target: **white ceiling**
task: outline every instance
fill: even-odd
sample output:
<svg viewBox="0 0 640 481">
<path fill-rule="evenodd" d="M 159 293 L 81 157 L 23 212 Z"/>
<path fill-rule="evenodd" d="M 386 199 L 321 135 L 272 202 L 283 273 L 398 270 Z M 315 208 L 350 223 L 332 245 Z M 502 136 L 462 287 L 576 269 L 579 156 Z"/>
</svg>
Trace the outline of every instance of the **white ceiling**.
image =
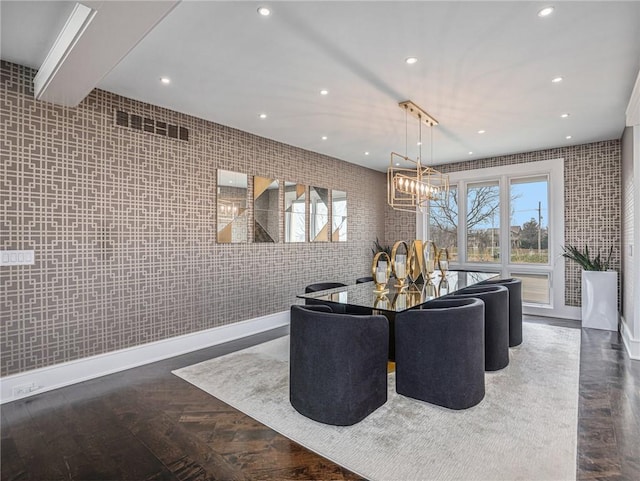
<svg viewBox="0 0 640 481">
<path fill-rule="evenodd" d="M 258 2 L 182 1 L 96 85 L 100 88 L 379 170 L 387 169 L 390 151 L 405 152 L 405 113 L 396 105 L 403 100 L 413 100 L 441 123 L 433 131 L 433 158 L 430 150 L 429 133 L 423 128 L 423 159 L 436 164 L 619 138 L 624 127 L 625 110 L 640 66 L 640 2 L 554 2 L 555 13 L 543 19 L 535 14 L 548 2 L 338 2 Z M 74 2 L 0 2 L 2 58 L 38 69 L 73 7 Z M 416 156 L 417 120 L 408 118 L 409 156 Z M 257 14 L 259 5 L 268 5 L 273 12 L 269 18 Z M 419 59 L 413 66 L 403 62 L 409 55 Z M 159 83 L 161 75 L 172 79 L 169 86 Z M 103 38 L 119 34 L 116 24 Z M 556 75 L 565 78 L 560 84 L 550 82 Z M 268 113 L 267 119 L 258 119 L 260 112 Z M 320 89 L 329 89 L 329 95 L 321 96 Z"/>
</svg>

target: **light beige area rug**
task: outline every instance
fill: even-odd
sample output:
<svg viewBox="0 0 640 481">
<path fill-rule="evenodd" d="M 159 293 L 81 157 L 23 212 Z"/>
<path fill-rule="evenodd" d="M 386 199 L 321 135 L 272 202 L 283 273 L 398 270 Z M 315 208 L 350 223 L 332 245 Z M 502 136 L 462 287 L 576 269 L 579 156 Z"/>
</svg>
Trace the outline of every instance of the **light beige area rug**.
<svg viewBox="0 0 640 481">
<path fill-rule="evenodd" d="M 288 336 L 175 371 L 178 376 L 315 452 L 371 480 L 480 480 L 484 481 L 505 480 L 575 480 L 576 457 L 580 330 L 525 323 L 523 327 L 524 344 L 510 350 L 510 365 L 503 370 L 486 374 L 486 397 L 478 406 L 462 411 L 452 411 L 395 394 L 395 378 L 393 373 L 388 377 L 389 397 L 388 402 L 357 425 L 347 427 L 328 426 L 305 418 L 292 408 L 288 400 Z"/>
</svg>

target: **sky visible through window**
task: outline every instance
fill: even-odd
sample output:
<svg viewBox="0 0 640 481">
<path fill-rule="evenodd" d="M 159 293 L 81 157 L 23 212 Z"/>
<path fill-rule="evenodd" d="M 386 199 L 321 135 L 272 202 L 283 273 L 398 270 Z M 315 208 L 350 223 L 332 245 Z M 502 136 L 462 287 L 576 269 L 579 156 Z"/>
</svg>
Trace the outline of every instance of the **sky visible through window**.
<svg viewBox="0 0 640 481">
<path fill-rule="evenodd" d="M 541 226 L 544 230 L 548 225 L 548 184 L 546 180 L 519 183 L 515 183 L 510 186 L 511 192 L 511 220 L 510 222 L 512 226 L 521 226 L 533 218 L 537 224 L 539 214 L 538 209 L 540 201 L 541 215 Z M 479 229 L 487 229 L 492 228 L 492 224 L 491 217 L 475 225 Z"/>
<path fill-rule="evenodd" d="M 538 223 L 539 214 L 538 210 L 540 201 L 541 214 L 542 216 L 541 223 L 541 227 L 545 229 L 548 225 L 548 195 L 547 191 L 548 185 L 547 180 L 534 182 L 511 184 L 512 210 L 512 219 L 511 224 L 521 226 L 533 218 Z"/>
</svg>

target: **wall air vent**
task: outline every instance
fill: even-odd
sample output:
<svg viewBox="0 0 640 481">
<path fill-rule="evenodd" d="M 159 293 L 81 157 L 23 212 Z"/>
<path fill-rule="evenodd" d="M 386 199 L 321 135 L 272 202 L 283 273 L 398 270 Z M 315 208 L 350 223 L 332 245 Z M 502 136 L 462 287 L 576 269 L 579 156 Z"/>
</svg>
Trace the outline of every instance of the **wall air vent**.
<svg viewBox="0 0 640 481">
<path fill-rule="evenodd" d="M 170 124 L 164 122 L 118 110 L 115 110 L 115 123 L 119 126 L 155 134 L 160 136 L 172 138 L 184 141 L 189 141 L 189 132 L 187 128 Z"/>
</svg>

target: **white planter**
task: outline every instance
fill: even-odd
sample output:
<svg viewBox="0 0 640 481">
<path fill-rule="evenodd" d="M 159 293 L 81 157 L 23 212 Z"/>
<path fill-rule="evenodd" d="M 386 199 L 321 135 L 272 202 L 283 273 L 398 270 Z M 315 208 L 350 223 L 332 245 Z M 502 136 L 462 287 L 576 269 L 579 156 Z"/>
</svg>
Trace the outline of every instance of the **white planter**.
<svg viewBox="0 0 640 481">
<path fill-rule="evenodd" d="M 587 271 L 583 270 L 581 278 L 582 282 L 582 327 L 616 331 L 618 330 L 618 311 L 617 307 L 618 279 L 616 271 Z"/>
</svg>

